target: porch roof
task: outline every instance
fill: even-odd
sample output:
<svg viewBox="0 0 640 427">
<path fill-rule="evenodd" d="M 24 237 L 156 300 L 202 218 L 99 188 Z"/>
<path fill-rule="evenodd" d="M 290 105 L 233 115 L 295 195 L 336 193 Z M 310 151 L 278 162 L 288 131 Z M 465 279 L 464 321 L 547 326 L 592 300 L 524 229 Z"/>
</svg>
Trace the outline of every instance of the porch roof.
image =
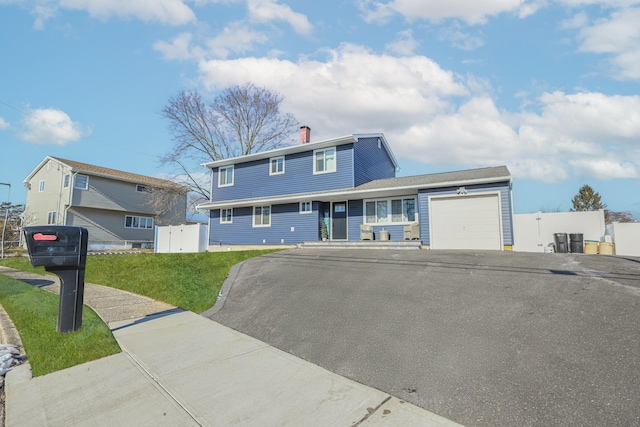
<svg viewBox="0 0 640 427">
<path fill-rule="evenodd" d="M 484 168 L 432 174 L 374 180 L 356 187 L 325 191 L 292 194 L 264 197 L 208 202 L 199 205 L 198 209 L 215 209 L 289 203 L 308 201 L 336 201 L 348 199 L 390 197 L 403 195 L 416 194 L 421 189 L 470 185 L 477 184 L 511 181 L 511 175 L 506 166 Z"/>
</svg>

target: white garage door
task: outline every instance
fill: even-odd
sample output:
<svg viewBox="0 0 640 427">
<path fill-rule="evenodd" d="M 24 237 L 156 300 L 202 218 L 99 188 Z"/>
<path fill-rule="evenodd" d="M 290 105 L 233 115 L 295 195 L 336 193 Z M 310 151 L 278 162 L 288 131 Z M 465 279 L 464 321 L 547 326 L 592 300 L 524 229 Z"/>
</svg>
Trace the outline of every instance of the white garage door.
<svg viewBox="0 0 640 427">
<path fill-rule="evenodd" d="M 443 198 L 432 198 L 430 203 L 431 249 L 482 249 L 501 250 L 500 213 L 499 199 L 497 194 L 489 195 L 460 196 Z"/>
</svg>

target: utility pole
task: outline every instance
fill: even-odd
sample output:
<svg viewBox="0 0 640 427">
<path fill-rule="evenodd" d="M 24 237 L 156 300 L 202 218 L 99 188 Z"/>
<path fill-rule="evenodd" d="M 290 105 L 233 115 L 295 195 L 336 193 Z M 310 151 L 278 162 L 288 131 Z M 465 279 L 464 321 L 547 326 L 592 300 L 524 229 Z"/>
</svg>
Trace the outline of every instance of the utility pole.
<svg viewBox="0 0 640 427">
<path fill-rule="evenodd" d="M 10 196 L 11 184 L 7 183 L 0 183 L 0 185 L 4 185 L 9 187 L 8 203 L 5 209 L 5 217 L 3 225 L 2 233 L 1 246 L 2 247 L 1 252 L 1 257 L 0 259 L 4 259 L 4 255 L 5 237 L 6 224 L 8 220 L 8 216 L 10 200 Z"/>
</svg>

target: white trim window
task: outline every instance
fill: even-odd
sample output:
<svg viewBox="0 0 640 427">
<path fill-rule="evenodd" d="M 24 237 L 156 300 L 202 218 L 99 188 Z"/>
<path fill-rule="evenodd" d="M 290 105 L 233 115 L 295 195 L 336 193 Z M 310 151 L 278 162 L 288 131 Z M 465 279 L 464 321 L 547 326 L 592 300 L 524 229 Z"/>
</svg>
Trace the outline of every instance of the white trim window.
<svg viewBox="0 0 640 427">
<path fill-rule="evenodd" d="M 63 180 L 63 188 L 68 188 L 70 185 L 70 174 L 65 174 Z"/>
<path fill-rule="evenodd" d="M 253 209 L 253 227 L 271 227 L 271 206 L 255 206 Z"/>
<path fill-rule="evenodd" d="M 57 221 L 57 212 L 55 211 L 50 211 L 49 213 L 48 211 L 47 224 L 50 225 L 56 225 Z"/>
<path fill-rule="evenodd" d="M 40 182 L 39 180 L 39 192 L 44 192 L 45 188 L 45 180 L 41 180 Z"/>
<path fill-rule="evenodd" d="M 312 202 L 310 201 L 306 201 L 308 202 L 300 202 L 299 205 L 299 213 L 302 214 L 308 214 L 312 213 Z"/>
<path fill-rule="evenodd" d="M 85 175 L 77 174 L 76 174 L 74 178 L 74 188 L 83 190 L 87 190 L 88 188 L 89 177 Z"/>
<path fill-rule="evenodd" d="M 321 149 L 313 151 L 314 164 L 313 169 L 313 174 L 318 174 L 334 172 L 336 171 L 336 151 L 335 146 L 331 148 Z"/>
<path fill-rule="evenodd" d="M 125 228 L 149 229 L 153 228 L 153 217 L 131 216 L 127 215 L 125 218 Z"/>
<path fill-rule="evenodd" d="M 231 166 L 220 167 L 218 171 L 218 187 L 233 186 L 234 182 L 234 165 L 229 165 Z"/>
<path fill-rule="evenodd" d="M 229 224 L 233 223 L 233 208 L 222 208 L 220 211 L 220 224 Z"/>
<path fill-rule="evenodd" d="M 269 175 L 275 175 L 284 174 L 285 172 L 285 156 L 278 156 L 280 157 L 275 157 L 270 159 L 269 162 Z"/>
<path fill-rule="evenodd" d="M 365 224 L 411 223 L 415 222 L 417 213 L 416 210 L 416 198 L 410 197 L 408 198 L 378 199 L 364 201 L 364 217 L 363 219 Z"/>
</svg>

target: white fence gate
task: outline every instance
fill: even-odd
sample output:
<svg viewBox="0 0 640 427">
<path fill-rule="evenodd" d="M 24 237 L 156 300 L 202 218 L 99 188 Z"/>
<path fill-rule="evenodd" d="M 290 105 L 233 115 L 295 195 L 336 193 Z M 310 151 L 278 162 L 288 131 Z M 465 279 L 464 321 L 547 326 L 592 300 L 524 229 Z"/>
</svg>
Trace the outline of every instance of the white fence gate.
<svg viewBox="0 0 640 427">
<path fill-rule="evenodd" d="M 206 224 L 193 224 L 189 225 L 167 226 L 157 226 L 154 250 L 155 253 L 183 253 L 206 252 L 208 248 L 208 233 Z"/>
</svg>

